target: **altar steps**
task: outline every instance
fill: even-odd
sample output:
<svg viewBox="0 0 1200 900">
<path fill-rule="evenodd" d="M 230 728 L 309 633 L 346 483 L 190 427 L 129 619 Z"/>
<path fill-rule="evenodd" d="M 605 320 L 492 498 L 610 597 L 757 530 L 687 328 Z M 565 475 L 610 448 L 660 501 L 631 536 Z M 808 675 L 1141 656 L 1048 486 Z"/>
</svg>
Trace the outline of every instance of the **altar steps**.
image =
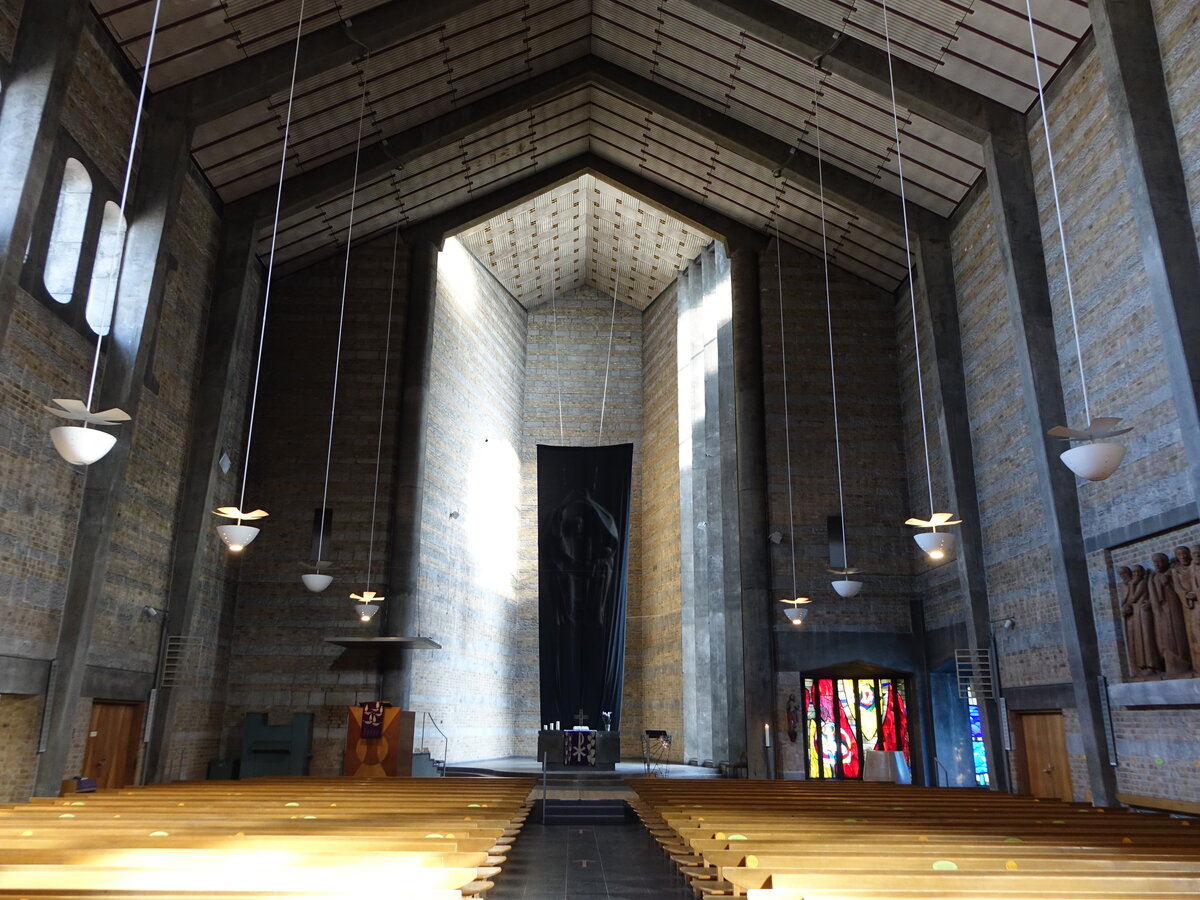
<svg viewBox="0 0 1200 900">
<path fill-rule="evenodd" d="M 543 822 L 547 825 L 623 825 L 637 820 L 627 802 L 618 799 L 596 800 L 539 799 L 535 802 L 528 821 L 535 822 Z"/>
</svg>

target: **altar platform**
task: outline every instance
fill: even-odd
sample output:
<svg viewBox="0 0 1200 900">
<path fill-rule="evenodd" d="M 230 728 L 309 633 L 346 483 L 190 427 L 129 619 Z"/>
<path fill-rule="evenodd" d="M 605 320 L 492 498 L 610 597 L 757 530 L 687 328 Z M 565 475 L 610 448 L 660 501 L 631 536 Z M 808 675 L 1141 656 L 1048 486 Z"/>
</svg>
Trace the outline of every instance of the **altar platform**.
<svg viewBox="0 0 1200 900">
<path fill-rule="evenodd" d="M 642 777 L 646 775 L 644 760 L 630 759 L 616 762 L 612 771 L 598 771 L 589 767 L 571 767 L 569 771 L 548 772 L 546 778 L 547 797 L 553 799 L 605 799 L 619 797 L 633 800 L 634 792 L 625 784 L 625 779 Z M 444 773 L 450 777 L 478 777 L 533 776 L 540 779 L 530 797 L 538 798 L 542 797 L 542 763 L 531 757 L 509 757 L 449 764 Z M 719 778 L 717 769 L 674 763 L 664 763 L 657 777 L 678 778 Z"/>
</svg>

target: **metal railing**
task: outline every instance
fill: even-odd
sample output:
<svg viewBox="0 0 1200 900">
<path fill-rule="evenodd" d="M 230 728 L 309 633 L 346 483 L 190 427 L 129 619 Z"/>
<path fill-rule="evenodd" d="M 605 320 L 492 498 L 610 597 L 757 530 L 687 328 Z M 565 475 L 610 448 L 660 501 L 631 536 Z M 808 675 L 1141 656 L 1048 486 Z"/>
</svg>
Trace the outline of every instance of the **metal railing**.
<svg viewBox="0 0 1200 900">
<path fill-rule="evenodd" d="M 939 778 L 939 785 L 941 786 L 951 786 L 951 777 L 948 769 L 935 755 L 934 761 L 938 769 L 945 772 L 946 778 L 945 784 L 943 785 Z"/>
<path fill-rule="evenodd" d="M 425 739 L 425 726 L 427 720 L 443 739 L 444 743 L 442 758 L 442 764 L 440 768 L 440 774 L 444 775 L 448 762 L 448 738 L 428 711 L 421 711 L 421 720 L 420 747 L 424 750 L 428 751 L 428 746 Z M 436 768 L 438 768 L 436 762 L 431 756 L 431 760 Z"/>
</svg>

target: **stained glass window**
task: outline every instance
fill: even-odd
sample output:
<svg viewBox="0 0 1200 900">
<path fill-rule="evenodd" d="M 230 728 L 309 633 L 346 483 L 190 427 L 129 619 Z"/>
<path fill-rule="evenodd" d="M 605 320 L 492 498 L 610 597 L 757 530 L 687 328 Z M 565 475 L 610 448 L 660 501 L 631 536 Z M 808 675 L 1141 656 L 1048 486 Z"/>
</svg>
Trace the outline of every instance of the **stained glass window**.
<svg viewBox="0 0 1200 900">
<path fill-rule="evenodd" d="M 909 761 L 909 744 L 907 711 L 904 680 L 888 678 L 818 678 L 804 679 L 808 777 L 819 779 L 860 779 L 862 775 L 862 750 L 901 750 Z"/>
<path fill-rule="evenodd" d="M 973 689 L 968 687 L 968 709 L 975 775 L 977 785 L 987 787 L 990 783 L 990 778 L 985 747 L 983 737 L 983 731 L 980 710 Z"/>
</svg>

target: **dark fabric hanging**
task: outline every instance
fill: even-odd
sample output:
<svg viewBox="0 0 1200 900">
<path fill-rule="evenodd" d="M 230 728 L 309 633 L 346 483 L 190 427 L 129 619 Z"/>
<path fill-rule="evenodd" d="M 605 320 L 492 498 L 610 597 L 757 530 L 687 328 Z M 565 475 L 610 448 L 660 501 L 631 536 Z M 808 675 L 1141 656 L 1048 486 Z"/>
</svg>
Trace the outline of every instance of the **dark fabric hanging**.
<svg viewBox="0 0 1200 900">
<path fill-rule="evenodd" d="M 568 447 L 538 446 L 539 601 L 541 722 L 561 722 L 565 730 L 582 723 L 600 731 L 604 725 L 601 712 L 611 712 L 611 730 L 619 729 L 623 680 L 632 461 L 632 443 L 603 447 Z M 579 724 L 576 717 L 581 709 L 586 720 Z"/>
</svg>

